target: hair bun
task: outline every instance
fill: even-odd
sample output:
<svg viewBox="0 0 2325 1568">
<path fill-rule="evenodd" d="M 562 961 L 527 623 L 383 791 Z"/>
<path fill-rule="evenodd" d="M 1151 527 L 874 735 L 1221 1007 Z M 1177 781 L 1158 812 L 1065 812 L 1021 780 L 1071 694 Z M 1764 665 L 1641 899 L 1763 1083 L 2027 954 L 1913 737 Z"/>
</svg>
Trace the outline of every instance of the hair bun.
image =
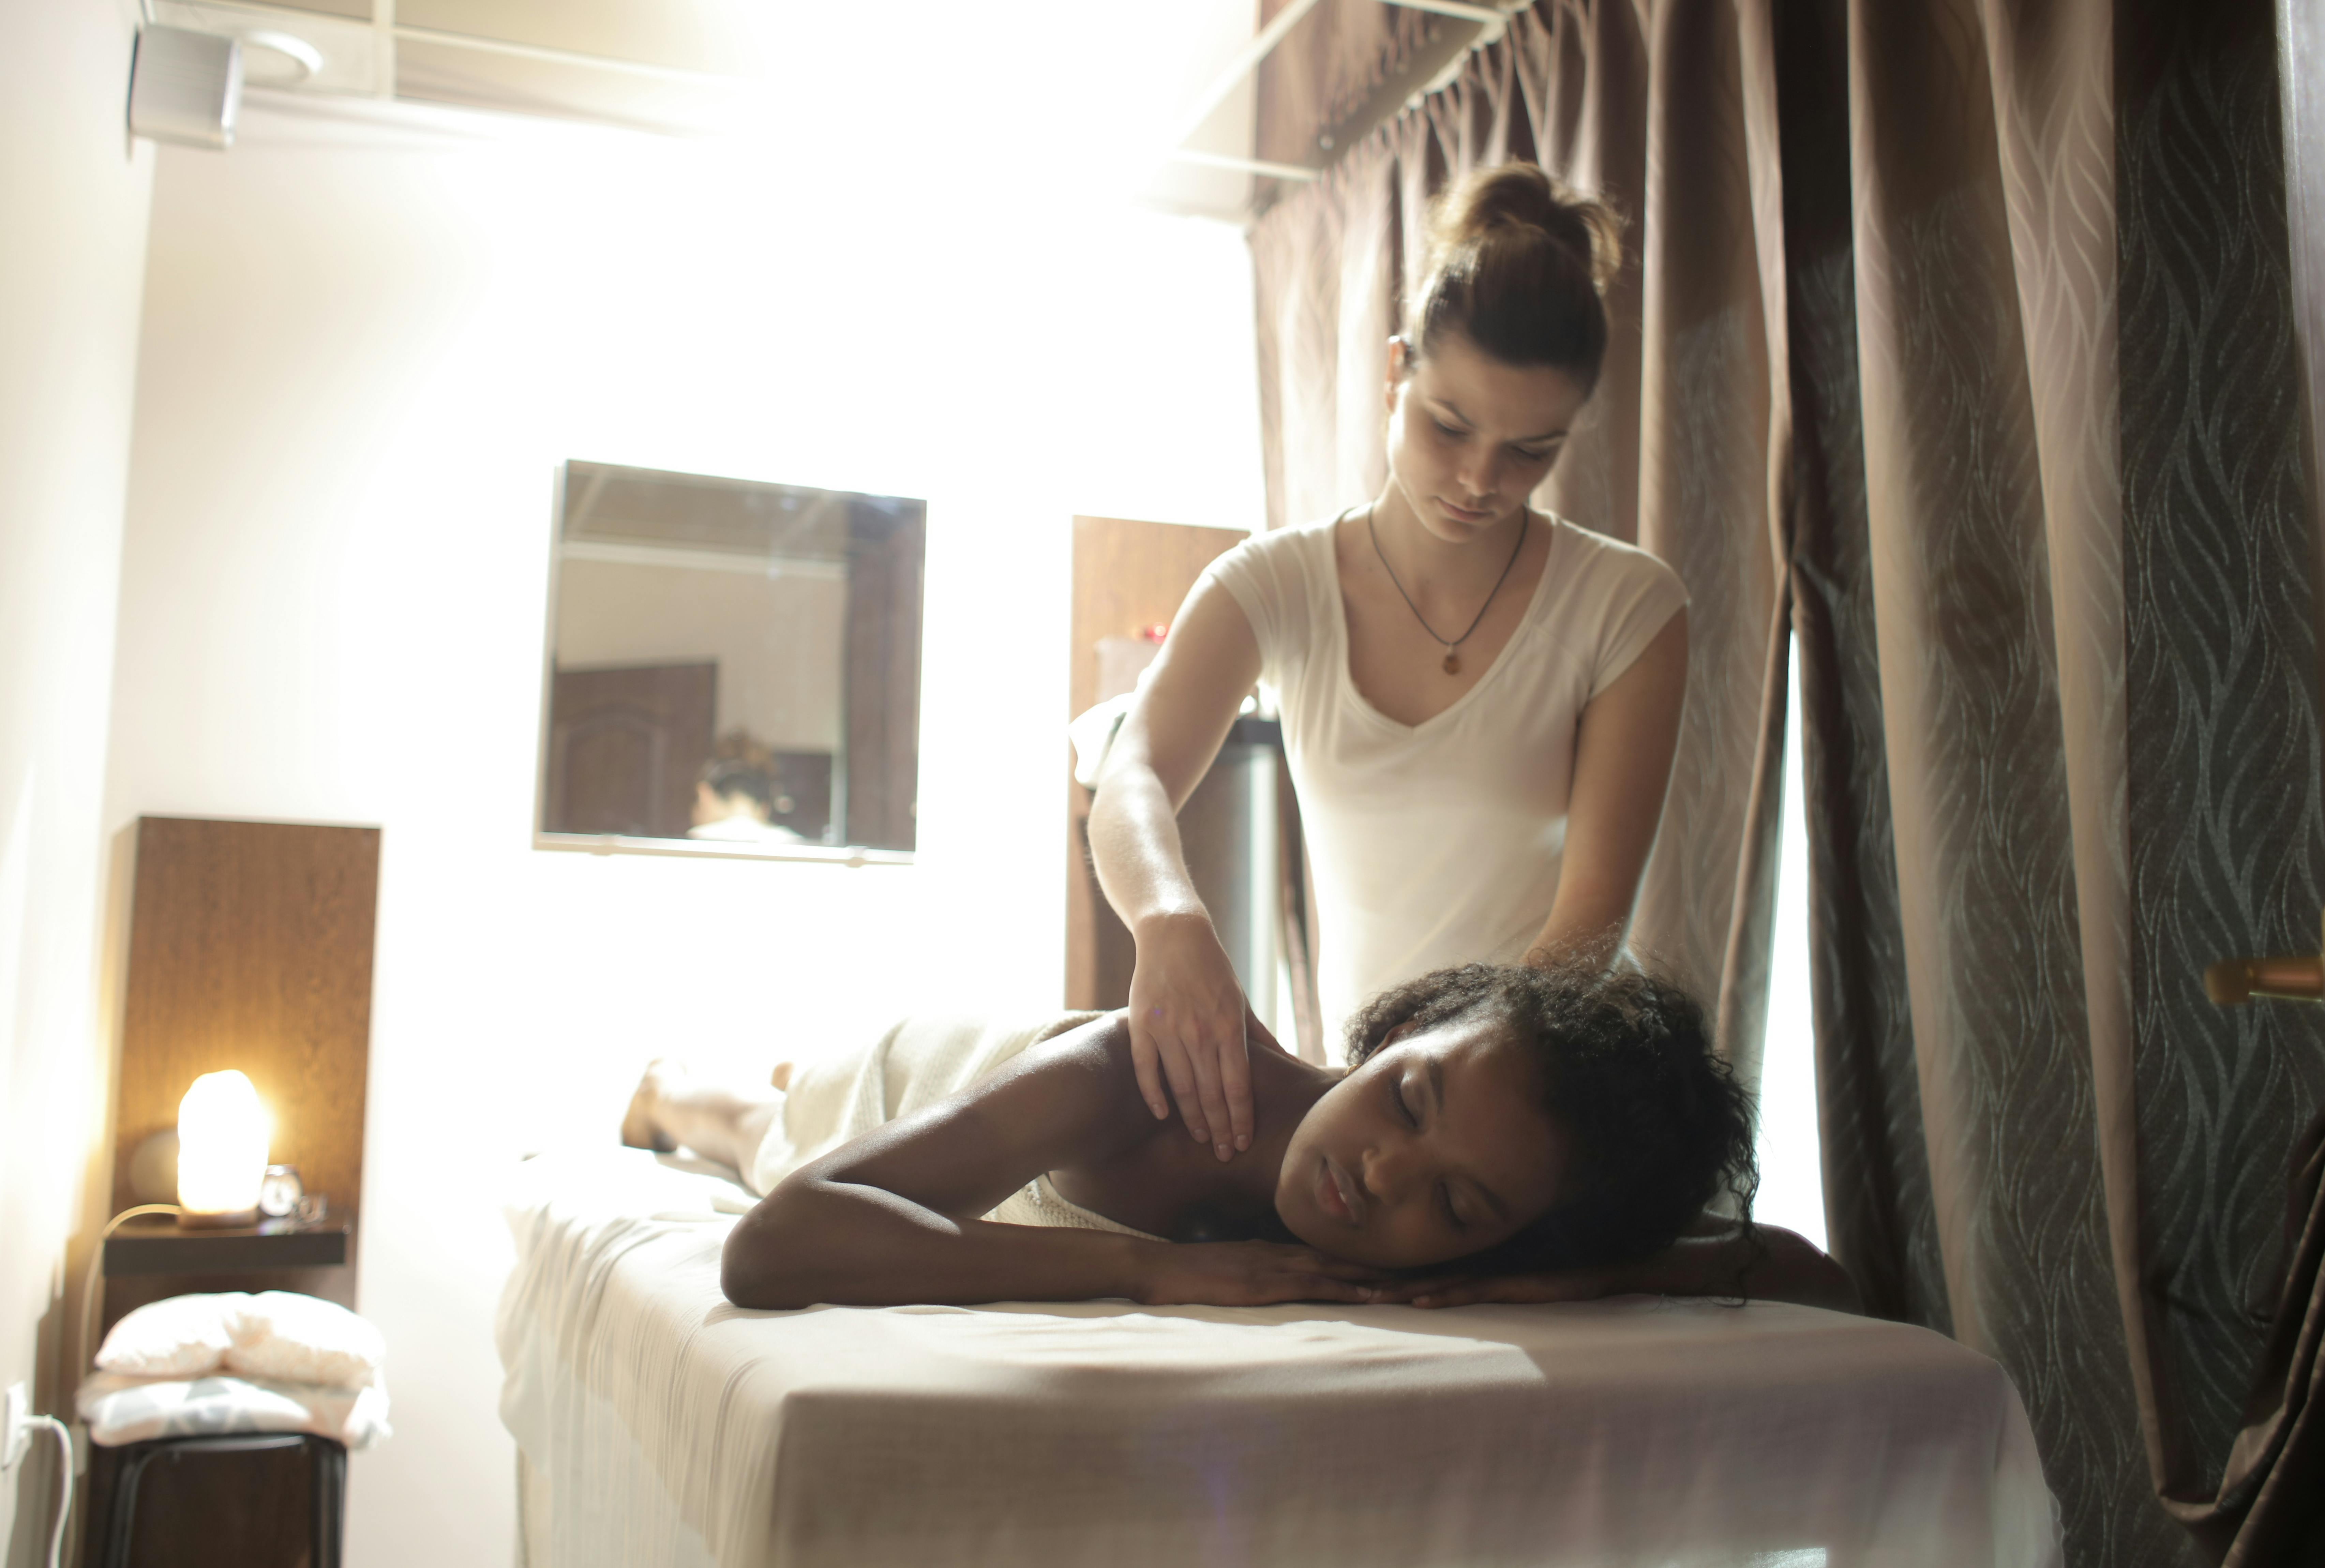
<svg viewBox="0 0 2325 1568">
<path fill-rule="evenodd" d="M 1557 367 L 1578 376 L 1587 392 L 1596 385 L 1610 336 L 1605 295 L 1621 264 L 1621 221 L 1611 205 L 1572 190 L 1536 164 L 1514 162 L 1473 172 L 1440 195 L 1431 209 L 1425 275 L 1406 304 L 1405 336 L 1413 355 L 1431 355 L 1445 333 L 1456 330 L 1486 354 L 1512 366 Z"/>
<path fill-rule="evenodd" d="M 1620 268 L 1622 220 L 1606 201 L 1576 191 L 1534 163 L 1512 162 L 1474 172 L 1441 196 L 1431 225 L 1431 271 L 1438 270 L 1456 251 L 1485 247 L 1501 237 L 1496 230 L 1537 230 L 1586 267 L 1593 287 L 1603 295 Z"/>
</svg>

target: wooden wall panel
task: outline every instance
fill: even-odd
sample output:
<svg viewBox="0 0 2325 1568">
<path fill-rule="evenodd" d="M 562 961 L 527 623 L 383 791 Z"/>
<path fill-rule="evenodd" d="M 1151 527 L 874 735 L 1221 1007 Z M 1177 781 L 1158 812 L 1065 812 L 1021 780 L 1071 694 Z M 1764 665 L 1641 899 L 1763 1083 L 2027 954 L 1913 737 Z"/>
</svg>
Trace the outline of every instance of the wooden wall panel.
<svg viewBox="0 0 2325 1568">
<path fill-rule="evenodd" d="M 273 1118 L 271 1160 L 298 1165 L 308 1191 L 328 1193 L 335 1215 L 359 1214 L 380 834 L 379 830 L 147 817 L 138 822 L 121 1051 L 116 1084 L 115 1211 L 135 1203 L 128 1172 L 134 1148 L 150 1132 L 175 1126 L 179 1099 L 199 1073 L 236 1067 L 249 1076 Z M 155 1466 L 146 1473 L 132 1563 L 198 1568 L 294 1568 L 306 1563 L 307 1468 L 298 1456 L 263 1452 Z M 357 1306 L 353 1239 L 347 1266 L 221 1274 L 137 1274 L 105 1282 L 99 1331 L 138 1305 L 195 1292 L 294 1290 Z M 99 1449 L 92 1456 L 81 1562 L 94 1567 L 106 1537 L 116 1455 Z"/>
<path fill-rule="evenodd" d="M 136 1202 L 128 1185 L 129 1161 L 138 1143 L 153 1130 L 175 1126 L 179 1101 L 195 1077 L 208 1072 L 236 1067 L 249 1076 L 274 1118 L 272 1159 L 298 1165 L 308 1191 L 328 1193 L 335 1214 L 359 1215 L 380 833 L 378 829 L 150 818 L 139 821 L 116 1104 L 113 1200 L 116 1211 Z"/>
<path fill-rule="evenodd" d="M 1172 621 L 1190 589 L 1209 562 L 1248 536 L 1241 531 L 1109 518 L 1074 518 L 1069 719 L 1093 704 L 1098 681 L 1097 645 L 1103 636 L 1135 636 L 1146 626 Z M 1134 952 L 1129 933 L 1104 900 L 1088 859 L 1087 821 L 1092 796 L 1073 779 L 1070 744 L 1067 760 L 1069 858 L 1067 871 L 1068 917 L 1065 1007 L 1079 1009 L 1119 1007 L 1126 1000 Z"/>
</svg>

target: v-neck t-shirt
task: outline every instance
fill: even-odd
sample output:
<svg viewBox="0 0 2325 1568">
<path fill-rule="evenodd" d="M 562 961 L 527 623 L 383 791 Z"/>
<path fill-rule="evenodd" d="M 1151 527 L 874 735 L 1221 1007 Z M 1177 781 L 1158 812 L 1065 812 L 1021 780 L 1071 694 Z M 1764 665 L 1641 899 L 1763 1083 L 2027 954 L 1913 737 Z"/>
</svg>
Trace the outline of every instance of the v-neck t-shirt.
<svg viewBox="0 0 2325 1568">
<path fill-rule="evenodd" d="M 1385 988 L 1453 963 L 1519 961 L 1548 918 L 1560 882 L 1579 721 L 1585 706 L 1628 669 L 1688 597 L 1675 572 L 1651 554 L 1550 515 L 1551 552 L 1524 617 L 1488 670 L 1449 708 L 1416 726 L 1387 719 L 1357 691 L 1351 676 L 1332 521 L 1255 535 L 1215 561 L 1207 571 L 1241 606 L 1260 647 L 1263 682 L 1275 692 L 1315 882 L 1319 997 L 1330 1039 L 1361 1004 Z"/>
</svg>

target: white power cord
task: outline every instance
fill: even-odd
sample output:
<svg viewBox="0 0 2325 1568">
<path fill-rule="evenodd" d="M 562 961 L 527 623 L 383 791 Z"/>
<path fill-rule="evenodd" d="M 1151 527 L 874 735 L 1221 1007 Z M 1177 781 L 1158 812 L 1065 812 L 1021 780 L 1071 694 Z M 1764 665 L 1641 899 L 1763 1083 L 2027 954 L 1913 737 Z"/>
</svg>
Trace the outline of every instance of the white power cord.
<svg viewBox="0 0 2325 1568">
<path fill-rule="evenodd" d="M 107 1222 L 92 1247 L 86 1265 L 77 1358 L 73 1364 L 76 1381 L 87 1373 L 97 1348 L 92 1342 L 101 1304 L 100 1287 L 105 1247 L 111 1235 L 127 1220 L 149 1214 L 180 1214 L 181 1209 L 175 1204 L 155 1203 L 133 1206 L 116 1214 Z"/>
<path fill-rule="evenodd" d="M 105 1224 L 90 1250 L 85 1270 L 77 1357 L 71 1364 L 74 1387 L 89 1372 L 97 1346 L 92 1344 L 101 1306 L 101 1281 L 106 1244 L 113 1233 L 127 1220 L 148 1214 L 180 1214 L 181 1209 L 175 1204 L 157 1203 L 133 1206 L 116 1214 Z M 86 1449 L 75 1445 L 69 1463 L 77 1468 L 86 1455 Z"/>
<path fill-rule="evenodd" d="M 58 1437 L 60 1495 L 47 1559 L 49 1568 L 60 1568 L 62 1542 L 70 1515 L 74 1487 L 75 1453 L 71 1433 L 64 1423 L 51 1415 L 34 1415 L 28 1411 L 28 1396 L 23 1385 L 16 1384 L 6 1389 L 5 1436 L 0 1436 L 0 1470 L 13 1470 L 23 1461 L 35 1431 L 45 1427 Z"/>
<path fill-rule="evenodd" d="M 63 1422 L 51 1415 L 31 1417 L 26 1425 L 44 1427 L 54 1433 L 60 1445 L 59 1464 L 60 1494 L 47 1561 L 50 1568 L 60 1568 L 62 1545 L 67 1525 L 70 1517 L 74 1486 L 74 1446 L 69 1431 Z"/>
<path fill-rule="evenodd" d="M 70 1517 L 76 1470 L 80 1457 L 71 1429 L 57 1416 L 30 1414 L 28 1390 L 19 1382 L 5 1389 L 5 1423 L 0 1424 L 0 1471 L 13 1470 L 23 1458 L 35 1429 L 45 1428 L 58 1437 L 60 1494 L 47 1560 L 51 1568 L 60 1568 L 63 1540 Z M 100 1309 L 98 1298 L 106 1243 L 125 1221 L 144 1214 L 180 1212 L 175 1204 L 136 1205 L 116 1215 L 103 1227 L 91 1249 L 86 1271 L 75 1369 L 75 1380 L 87 1370 L 92 1348 L 90 1344 Z"/>
</svg>

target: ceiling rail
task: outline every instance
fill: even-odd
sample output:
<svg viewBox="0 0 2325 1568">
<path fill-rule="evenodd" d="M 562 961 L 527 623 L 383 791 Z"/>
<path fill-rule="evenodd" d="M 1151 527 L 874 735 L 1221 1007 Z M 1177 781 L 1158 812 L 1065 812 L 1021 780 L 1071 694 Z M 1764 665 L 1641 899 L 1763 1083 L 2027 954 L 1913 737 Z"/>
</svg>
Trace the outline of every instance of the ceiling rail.
<svg viewBox="0 0 2325 1568">
<path fill-rule="evenodd" d="M 480 35 L 391 23 L 388 29 L 396 40 L 425 42 L 505 57 L 591 69 L 683 84 L 731 86 L 742 79 L 727 74 L 505 41 Z"/>
<path fill-rule="evenodd" d="M 1167 155 L 1170 161 L 1218 168 L 1300 182 L 1312 181 L 1320 178 L 1320 171 L 1308 166 L 1181 147 L 1174 149 Z"/>
<path fill-rule="evenodd" d="M 1490 26 L 1496 23 L 1505 24 L 1515 9 L 1524 9 L 1523 4 L 1506 8 L 1496 5 L 1467 3 L 1467 0 L 1383 0 L 1383 4 L 1475 22 Z"/>
<path fill-rule="evenodd" d="M 1291 0 L 1213 79 L 1187 112 L 1177 135 L 1171 138 L 1172 146 L 1179 146 L 1193 135 L 1274 49 L 1285 35 L 1318 4 L 1318 0 Z"/>
<path fill-rule="evenodd" d="M 1320 175 L 1320 168 L 1279 162 L 1246 156 L 1198 151 L 1184 145 L 1320 1 L 1290 0 L 1213 79 L 1188 110 L 1171 143 L 1170 160 L 1228 169 L 1291 181 L 1312 181 Z M 1467 42 L 1465 50 L 1497 42 L 1511 15 L 1525 7 L 1533 0 L 1505 0 L 1497 4 L 1473 4 L 1467 0 L 1382 0 L 1383 4 L 1477 23 L 1481 31 Z"/>
</svg>

